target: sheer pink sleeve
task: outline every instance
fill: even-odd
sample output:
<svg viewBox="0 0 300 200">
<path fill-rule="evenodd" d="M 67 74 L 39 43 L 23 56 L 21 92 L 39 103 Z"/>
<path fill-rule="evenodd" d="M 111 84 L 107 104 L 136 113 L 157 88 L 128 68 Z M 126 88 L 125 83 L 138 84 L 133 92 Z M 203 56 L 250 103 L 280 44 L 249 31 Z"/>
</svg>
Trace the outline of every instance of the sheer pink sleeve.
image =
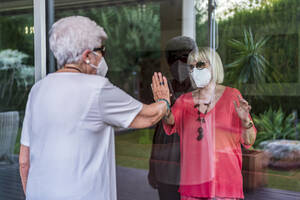
<svg viewBox="0 0 300 200">
<path fill-rule="evenodd" d="M 240 143 L 247 149 L 251 147 L 253 145 L 246 145 L 242 136 L 243 129 L 242 124 L 242 122 L 239 117 L 235 110 L 233 110 L 233 130 L 235 130 L 240 136 Z M 235 89 L 234 88 L 233 96 L 233 100 L 237 102 L 238 107 L 239 105 L 238 96 L 242 96 L 239 90 Z M 254 125 L 255 134 L 258 133 Z M 250 114 L 249 113 L 249 117 L 251 120 L 252 122 L 252 118 Z"/>
<path fill-rule="evenodd" d="M 184 96 L 182 96 L 178 98 L 172 107 L 171 110 L 174 117 L 174 121 L 175 121 L 174 125 L 169 125 L 165 123 L 163 123 L 164 129 L 166 133 L 166 134 L 171 135 L 175 133 L 180 133 L 180 122 L 183 120 L 182 117 L 184 106 L 182 98 Z"/>
</svg>

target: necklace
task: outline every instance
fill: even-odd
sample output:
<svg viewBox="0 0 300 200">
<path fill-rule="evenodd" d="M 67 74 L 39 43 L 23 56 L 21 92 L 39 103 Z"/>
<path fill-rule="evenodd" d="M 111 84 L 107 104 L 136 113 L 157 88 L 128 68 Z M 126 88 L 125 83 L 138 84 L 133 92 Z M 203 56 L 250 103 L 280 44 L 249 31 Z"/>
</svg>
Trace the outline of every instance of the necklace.
<svg viewBox="0 0 300 200">
<path fill-rule="evenodd" d="M 208 111 L 208 109 L 211 103 L 211 99 L 210 102 L 203 105 L 207 106 L 206 107 L 206 110 L 205 110 L 203 118 L 202 119 L 200 113 L 201 115 L 201 113 L 199 109 L 200 107 L 200 103 L 196 104 L 195 104 L 194 108 L 198 108 L 197 109 L 198 116 L 197 121 L 199 121 L 200 125 L 199 129 L 198 127 L 198 132 L 199 136 L 198 134 L 197 139 L 198 141 L 202 140 L 203 136 L 204 136 L 203 131 L 203 129 L 202 124 L 206 122 L 205 119 L 205 117 Z M 200 97 L 200 94 L 199 95 Z"/>
<path fill-rule="evenodd" d="M 67 69 L 72 69 L 76 70 L 81 73 L 82 73 L 82 71 L 76 67 L 68 66 L 63 67 Z"/>
</svg>

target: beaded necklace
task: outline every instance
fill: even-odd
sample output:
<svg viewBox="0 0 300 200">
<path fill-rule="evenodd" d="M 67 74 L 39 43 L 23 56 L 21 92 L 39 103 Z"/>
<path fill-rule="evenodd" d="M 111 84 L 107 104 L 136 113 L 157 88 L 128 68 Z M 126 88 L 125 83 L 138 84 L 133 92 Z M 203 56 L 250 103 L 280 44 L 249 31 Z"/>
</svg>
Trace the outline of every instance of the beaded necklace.
<svg viewBox="0 0 300 200">
<path fill-rule="evenodd" d="M 206 115 L 208 111 L 209 107 L 211 104 L 212 100 L 209 101 L 211 102 L 204 104 L 206 107 L 206 109 L 202 118 L 201 117 L 200 113 L 201 115 L 201 113 L 199 109 L 200 107 L 200 102 L 197 104 L 195 104 L 194 108 L 198 108 L 197 109 L 198 116 L 196 120 L 200 123 L 200 127 L 198 129 L 198 131 L 197 129 L 199 135 L 197 136 L 197 140 L 199 141 L 203 139 L 203 137 L 204 137 L 202 124 L 206 123 L 205 118 Z M 199 100 L 200 98 L 200 92 L 199 94 Z"/>
<path fill-rule="evenodd" d="M 200 123 L 200 127 L 198 128 L 198 132 L 199 136 L 198 134 L 197 139 L 198 141 L 202 140 L 203 136 L 204 136 L 203 133 L 203 129 L 202 124 L 206 122 L 205 120 L 205 116 L 207 113 L 209 107 L 211 103 L 211 102 L 208 103 L 203 105 L 207 106 L 206 111 L 205 110 L 204 115 L 202 119 L 200 113 L 199 108 L 200 104 L 196 104 L 194 107 L 198 109 L 197 114 L 198 112 L 198 116 L 197 121 L 201 122 Z"/>
</svg>

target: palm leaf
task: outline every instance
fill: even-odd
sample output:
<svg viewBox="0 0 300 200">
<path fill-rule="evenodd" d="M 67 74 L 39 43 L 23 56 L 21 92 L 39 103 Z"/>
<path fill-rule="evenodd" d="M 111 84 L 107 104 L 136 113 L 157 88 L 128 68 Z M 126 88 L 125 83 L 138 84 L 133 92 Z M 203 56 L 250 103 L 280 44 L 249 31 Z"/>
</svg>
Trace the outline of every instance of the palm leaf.
<svg viewBox="0 0 300 200">
<path fill-rule="evenodd" d="M 270 37 L 263 37 L 256 41 L 252 32 L 251 28 L 243 29 L 243 38 L 241 41 L 236 39 L 230 39 L 227 43 L 234 51 L 235 60 L 225 66 L 228 70 L 229 78 L 233 81 L 234 85 L 237 85 L 240 89 L 242 86 L 242 84 L 249 83 L 254 83 L 255 87 L 263 91 L 265 90 L 264 85 L 266 81 L 270 81 L 274 80 L 279 84 L 279 74 L 275 68 L 270 65 L 268 60 L 266 60 L 263 54 L 265 45 L 269 41 Z"/>
</svg>

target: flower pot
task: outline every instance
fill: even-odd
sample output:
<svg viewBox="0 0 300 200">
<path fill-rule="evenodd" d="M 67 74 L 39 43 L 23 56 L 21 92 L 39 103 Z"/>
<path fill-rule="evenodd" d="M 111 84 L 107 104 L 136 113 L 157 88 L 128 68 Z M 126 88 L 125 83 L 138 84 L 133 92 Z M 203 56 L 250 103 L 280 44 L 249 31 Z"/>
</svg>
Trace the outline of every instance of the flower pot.
<svg viewBox="0 0 300 200">
<path fill-rule="evenodd" d="M 242 165 L 243 185 L 244 191 L 251 191 L 266 185 L 267 183 L 267 175 L 266 170 L 268 163 L 268 157 L 263 151 L 255 150 L 243 150 L 243 161 Z"/>
</svg>

